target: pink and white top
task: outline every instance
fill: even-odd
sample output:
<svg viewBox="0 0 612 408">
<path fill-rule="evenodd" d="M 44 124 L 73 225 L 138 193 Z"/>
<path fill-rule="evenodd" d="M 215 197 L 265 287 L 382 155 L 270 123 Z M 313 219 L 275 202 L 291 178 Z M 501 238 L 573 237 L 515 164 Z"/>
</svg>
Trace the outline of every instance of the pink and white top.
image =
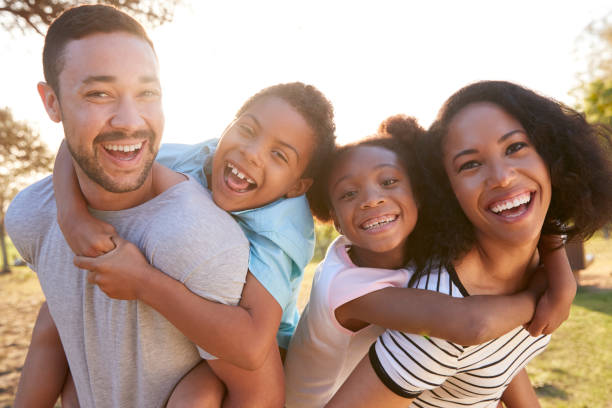
<svg viewBox="0 0 612 408">
<path fill-rule="evenodd" d="M 329 246 L 325 259 L 318 265 L 314 278 L 309 302 L 303 313 L 290 343 L 285 364 L 286 396 L 286 407 L 322 407 L 327 403 L 350 374 L 358 363 L 367 353 L 370 346 L 385 329 L 371 324 L 359 331 L 353 332 L 341 326 L 335 317 L 335 309 L 348 302 L 369 293 L 388 287 L 406 287 L 412 274 L 412 270 L 404 269 L 394 270 L 356 267 L 350 259 L 347 252 L 351 244 L 345 236 L 340 236 Z"/>
</svg>

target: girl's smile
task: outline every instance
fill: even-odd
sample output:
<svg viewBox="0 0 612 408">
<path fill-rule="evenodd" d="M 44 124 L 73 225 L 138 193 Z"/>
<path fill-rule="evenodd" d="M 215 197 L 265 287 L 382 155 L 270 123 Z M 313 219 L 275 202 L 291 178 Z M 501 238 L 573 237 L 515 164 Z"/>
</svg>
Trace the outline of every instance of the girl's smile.
<svg viewBox="0 0 612 408">
<path fill-rule="evenodd" d="M 418 210 L 412 192 L 409 179 L 406 171 L 394 152 L 379 146 L 358 146 L 349 149 L 338 157 L 338 161 L 334 164 L 328 187 L 332 210 L 332 217 L 338 230 L 352 242 L 351 257 L 358 266 L 365 266 L 387 268 L 397 268 L 403 266 L 406 240 L 416 224 Z"/>
</svg>

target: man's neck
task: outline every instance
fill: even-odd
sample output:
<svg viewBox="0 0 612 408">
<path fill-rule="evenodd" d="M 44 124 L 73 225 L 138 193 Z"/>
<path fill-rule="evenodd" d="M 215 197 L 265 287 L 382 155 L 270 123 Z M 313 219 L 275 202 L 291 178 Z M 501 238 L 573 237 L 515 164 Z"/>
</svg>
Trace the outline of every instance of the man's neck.
<svg viewBox="0 0 612 408">
<path fill-rule="evenodd" d="M 80 187 L 88 206 L 96 210 L 109 211 L 117 211 L 135 207 L 150 200 L 158 194 L 155 187 L 155 179 L 156 167 L 154 164 L 152 168 L 144 182 L 138 189 L 129 192 L 119 193 L 109 192 L 88 177 L 81 171 L 76 171 Z"/>
</svg>

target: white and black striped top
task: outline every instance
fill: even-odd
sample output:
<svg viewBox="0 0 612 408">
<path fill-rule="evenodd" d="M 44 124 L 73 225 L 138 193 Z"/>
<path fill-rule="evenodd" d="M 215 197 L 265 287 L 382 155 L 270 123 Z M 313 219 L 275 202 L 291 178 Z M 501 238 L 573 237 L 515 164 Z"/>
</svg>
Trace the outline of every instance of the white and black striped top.
<svg viewBox="0 0 612 408">
<path fill-rule="evenodd" d="M 521 326 L 504 335 L 484 344 L 472 346 L 461 346 L 441 339 L 387 330 L 370 349 L 370 360 L 374 369 L 379 377 L 388 388 L 400 396 L 417 399 L 412 403 L 416 407 L 496 407 L 505 389 L 514 377 L 530 360 L 543 351 L 549 342 L 550 336 L 531 337 Z M 444 293 L 456 297 L 470 296 L 459 280 L 453 267 L 439 271 L 434 271 L 420 278 L 415 287 Z"/>
</svg>

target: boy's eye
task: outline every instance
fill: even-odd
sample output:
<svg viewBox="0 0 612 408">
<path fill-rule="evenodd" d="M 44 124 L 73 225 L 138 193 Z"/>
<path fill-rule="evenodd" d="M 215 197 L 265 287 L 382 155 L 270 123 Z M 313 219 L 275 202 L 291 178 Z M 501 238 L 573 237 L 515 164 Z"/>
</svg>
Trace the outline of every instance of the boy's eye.
<svg viewBox="0 0 612 408">
<path fill-rule="evenodd" d="M 251 126 L 244 124 L 240 124 L 239 127 L 242 132 L 248 136 L 252 136 L 255 134 L 254 130 Z"/>
<path fill-rule="evenodd" d="M 340 197 L 341 200 L 347 200 L 353 198 L 355 195 L 356 197 L 357 192 L 353 190 L 349 191 L 348 191 L 342 194 Z"/>
<path fill-rule="evenodd" d="M 528 146 L 527 143 L 523 142 L 518 142 L 511 144 L 506 150 L 506 154 L 510 155 Z"/>
<path fill-rule="evenodd" d="M 470 161 L 463 163 L 459 168 L 458 172 L 464 171 L 465 170 L 469 170 L 477 167 L 481 164 L 480 163 L 474 160 L 470 160 Z"/>
<path fill-rule="evenodd" d="M 288 163 L 289 159 L 288 158 L 282 151 L 275 150 L 271 153 L 273 153 L 273 155 L 279 158 L 286 163 Z"/>
<path fill-rule="evenodd" d="M 382 183 L 383 186 L 390 186 L 398 182 L 399 180 L 395 178 L 387 178 L 389 179 L 385 179 Z"/>
</svg>

